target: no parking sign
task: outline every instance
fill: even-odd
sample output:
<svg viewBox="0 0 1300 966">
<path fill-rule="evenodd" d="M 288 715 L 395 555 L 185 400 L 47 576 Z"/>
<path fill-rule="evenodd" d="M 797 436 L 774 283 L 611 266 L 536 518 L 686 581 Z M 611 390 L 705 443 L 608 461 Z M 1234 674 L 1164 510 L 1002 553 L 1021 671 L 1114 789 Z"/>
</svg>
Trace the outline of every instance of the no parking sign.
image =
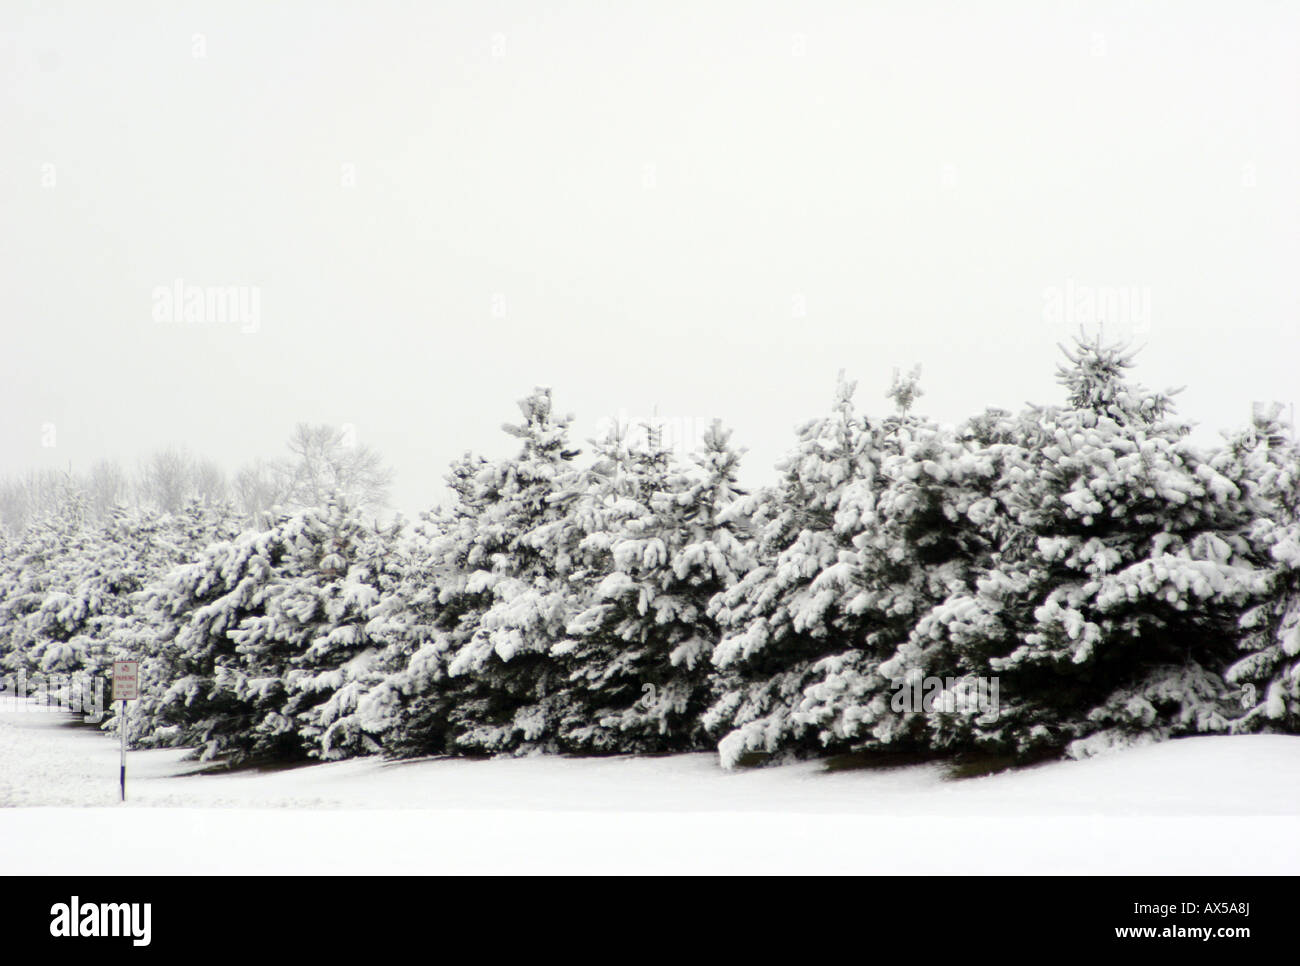
<svg viewBox="0 0 1300 966">
<path fill-rule="evenodd" d="M 136 700 L 139 695 L 139 661 L 118 661 L 113 663 L 112 684 L 112 701 Z"/>
</svg>

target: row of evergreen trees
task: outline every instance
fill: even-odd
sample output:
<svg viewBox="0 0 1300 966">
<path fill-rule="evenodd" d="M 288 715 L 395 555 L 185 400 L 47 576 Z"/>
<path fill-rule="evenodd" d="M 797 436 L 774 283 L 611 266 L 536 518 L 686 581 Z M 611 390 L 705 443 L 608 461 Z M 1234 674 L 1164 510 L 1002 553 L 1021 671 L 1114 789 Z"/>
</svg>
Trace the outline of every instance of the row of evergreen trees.
<svg viewBox="0 0 1300 966">
<path fill-rule="evenodd" d="M 652 432 L 634 445 L 623 427 L 594 443 L 594 459 L 579 463 L 568 423 L 540 388 L 520 403 L 519 455 L 496 461 L 466 455 L 448 476 L 455 499 L 412 529 L 378 525 L 340 499 L 236 533 L 208 508 L 157 519 L 125 513 L 98 530 L 52 520 L 4 548 L 0 609 L 0 659 L 8 669 L 101 671 L 113 657 L 142 658 L 146 683 L 131 720 L 137 742 L 199 746 L 205 756 L 235 760 L 385 754 L 609 753 L 720 749 L 723 762 L 860 749 L 993 750 L 1029 758 L 1199 733 L 1300 729 L 1300 452 L 1276 412 L 1257 412 L 1252 426 L 1215 447 L 1194 446 L 1167 393 L 1151 393 L 1130 381 L 1124 349 L 1081 342 L 1060 370 L 1064 404 L 983 413 L 952 429 L 914 414 L 915 377 L 894 383 L 895 414 L 876 420 L 855 409 L 852 384 L 841 382 L 830 414 L 803 426 L 776 484 L 748 494 L 737 485 L 739 455 L 716 423 L 690 465 L 679 464 Z M 936 702 L 899 701 L 912 685 L 941 680 Z M 995 705 L 966 700 L 995 680 Z"/>
</svg>

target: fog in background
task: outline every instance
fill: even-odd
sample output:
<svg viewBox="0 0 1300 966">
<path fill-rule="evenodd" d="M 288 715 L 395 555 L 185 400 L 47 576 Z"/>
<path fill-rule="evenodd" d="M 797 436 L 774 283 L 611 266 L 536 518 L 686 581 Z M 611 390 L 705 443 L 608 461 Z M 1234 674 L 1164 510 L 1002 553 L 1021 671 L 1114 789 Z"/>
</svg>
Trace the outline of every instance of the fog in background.
<svg viewBox="0 0 1300 966">
<path fill-rule="evenodd" d="M 1300 6 L 1288 3 L 685 3 L 22 3 L 0 1 L 0 473 L 137 458 L 172 442 L 230 468 L 278 453 L 297 421 L 346 426 L 397 470 L 392 504 L 410 514 L 441 500 L 447 463 L 467 448 L 502 456 L 516 446 L 499 428 L 532 385 L 552 385 L 580 440 L 597 433 L 601 417 L 659 414 L 686 428 L 720 416 L 747 448 L 745 480 L 768 480 L 797 423 L 827 411 L 839 368 L 858 380 L 861 406 L 883 414 L 893 368 L 923 364 L 920 412 L 953 423 L 986 406 L 1058 401 L 1056 344 L 1084 321 L 1145 344 L 1137 376 L 1152 387 L 1187 384 L 1179 409 L 1207 434 L 1246 422 L 1252 399 L 1296 401 L 1300 246 Z M 159 299 L 180 285 L 238 290 L 245 316 L 188 320 Z"/>
</svg>

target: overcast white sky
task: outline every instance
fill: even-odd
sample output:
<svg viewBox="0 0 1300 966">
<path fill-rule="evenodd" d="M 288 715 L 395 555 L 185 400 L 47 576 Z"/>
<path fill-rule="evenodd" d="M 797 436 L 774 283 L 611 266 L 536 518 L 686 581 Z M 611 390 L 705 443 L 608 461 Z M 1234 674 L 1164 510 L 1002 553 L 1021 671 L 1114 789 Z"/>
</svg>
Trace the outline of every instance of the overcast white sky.
<svg viewBox="0 0 1300 966">
<path fill-rule="evenodd" d="M 760 483 L 793 439 L 792 426 L 827 409 L 838 368 L 859 379 L 861 403 L 882 413 L 893 367 L 923 363 L 924 412 L 954 422 L 986 406 L 1057 400 L 1053 371 L 1068 319 L 1052 317 L 1053 295 L 1104 288 L 1134 296 L 1130 313 L 1112 307 L 1111 328 L 1141 330 L 1143 382 L 1188 385 L 1180 410 L 1210 430 L 1242 423 L 1253 399 L 1296 400 L 1300 296 L 1300 3 L 1169 3 L 683 2 L 389 2 L 21 3 L 0 4 L 0 472 L 136 457 L 172 441 L 228 466 L 277 452 L 296 420 L 350 424 L 398 470 L 395 504 L 410 513 L 438 501 L 447 462 L 467 448 L 504 456 L 516 443 L 498 430 L 530 386 L 549 383 L 585 439 L 609 413 L 723 418 L 748 449 L 746 478 Z M 155 289 L 183 284 L 257 288 L 258 325 L 154 321 Z"/>
</svg>

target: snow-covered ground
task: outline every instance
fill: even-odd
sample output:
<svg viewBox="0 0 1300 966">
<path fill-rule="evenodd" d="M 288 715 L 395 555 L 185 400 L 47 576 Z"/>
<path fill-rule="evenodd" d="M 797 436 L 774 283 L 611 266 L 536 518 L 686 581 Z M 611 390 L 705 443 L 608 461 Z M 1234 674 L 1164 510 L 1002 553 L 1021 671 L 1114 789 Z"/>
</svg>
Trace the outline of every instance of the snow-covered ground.
<svg viewBox="0 0 1300 966">
<path fill-rule="evenodd" d="M 829 772 L 820 762 L 726 773 L 711 754 L 600 759 L 531 758 L 494 760 L 355 761 L 266 772 L 203 774 L 178 751 L 138 751 L 128 757 L 128 804 L 117 803 L 118 747 L 112 739 L 57 713 L 0 711 L 0 807 L 0 869 L 13 873 L 100 874 L 134 873 L 801 872 L 966 874 L 983 873 L 1300 873 L 1300 736 L 1211 737 L 1170 742 L 1082 762 L 1064 762 L 976 779 L 948 780 L 939 766 Z"/>
</svg>

